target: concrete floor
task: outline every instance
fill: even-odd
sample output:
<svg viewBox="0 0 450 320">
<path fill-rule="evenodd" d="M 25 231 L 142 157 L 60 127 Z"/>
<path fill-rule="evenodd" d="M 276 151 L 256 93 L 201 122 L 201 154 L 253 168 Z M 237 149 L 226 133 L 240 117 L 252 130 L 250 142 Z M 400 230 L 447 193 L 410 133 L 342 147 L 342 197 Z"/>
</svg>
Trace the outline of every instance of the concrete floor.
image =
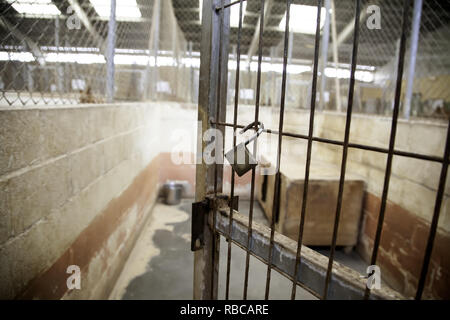
<svg viewBox="0 0 450 320">
<path fill-rule="evenodd" d="M 144 228 L 111 294 L 110 299 L 192 299 L 193 255 L 190 250 L 191 208 L 192 200 L 186 199 L 176 206 L 170 206 L 160 203 L 156 204 L 151 215 Z M 233 244 L 232 249 L 230 288 L 230 299 L 242 299 L 246 252 Z M 251 256 L 248 291 L 248 299 L 264 299 L 267 266 L 255 258 Z M 272 271 L 270 294 L 270 299 L 290 299 L 292 282 L 275 271 Z M 223 299 L 225 295 L 226 267 L 228 244 L 222 236 L 220 251 L 219 282 L 219 299 Z M 340 262 L 364 274 L 366 265 L 356 253 L 347 254 L 337 249 L 335 259 Z M 254 221 L 268 225 L 267 221 L 259 205 L 255 202 L 254 211 Z M 300 287 L 297 287 L 296 299 L 317 299 Z M 240 213 L 248 213 L 250 202 L 241 200 L 239 205 Z M 323 254 L 328 255 L 328 248 L 317 250 Z"/>
</svg>

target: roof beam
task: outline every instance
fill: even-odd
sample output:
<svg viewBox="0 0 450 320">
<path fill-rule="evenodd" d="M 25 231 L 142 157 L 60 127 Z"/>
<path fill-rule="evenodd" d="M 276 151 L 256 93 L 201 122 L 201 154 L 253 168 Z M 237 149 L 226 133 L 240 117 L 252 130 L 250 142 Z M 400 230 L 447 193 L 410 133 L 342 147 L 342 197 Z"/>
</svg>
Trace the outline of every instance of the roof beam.
<svg viewBox="0 0 450 320">
<path fill-rule="evenodd" d="M 328 53 L 328 57 L 331 57 L 333 53 L 333 47 L 334 46 L 339 47 L 339 45 L 343 43 L 352 33 L 354 29 L 354 24 L 353 18 L 344 28 L 338 35 L 336 40 L 336 44 L 333 43 L 333 46 L 330 47 L 329 46 Z M 359 19 L 361 24 L 362 22 L 368 14 L 367 9 L 369 6 L 378 4 L 378 0 L 377 2 L 376 0 L 371 3 L 366 4 L 362 10 L 361 10 Z M 335 19 L 337 19 L 335 11 L 331 12 L 335 17 Z"/>
<path fill-rule="evenodd" d="M 13 26 L 9 21 L 2 16 L 0 16 L 0 25 L 7 30 L 17 39 L 26 43 L 31 50 L 32 55 L 33 55 L 36 60 L 41 66 L 45 66 L 45 60 L 43 55 L 38 45 L 29 37 L 21 32 L 17 27 L 18 26 Z"/>
<path fill-rule="evenodd" d="M 248 61 L 250 62 L 254 53 L 255 53 L 259 39 L 260 27 L 260 23 L 261 17 L 259 17 L 253 36 L 247 55 L 248 57 Z M 273 4 L 273 0 L 266 0 L 264 4 L 264 21 L 263 30 L 268 20 L 268 16 Z"/>
<path fill-rule="evenodd" d="M 102 36 L 98 33 L 94 26 L 91 23 L 87 15 L 79 3 L 78 0 L 68 0 L 70 5 L 73 9 L 77 15 L 80 20 L 94 39 L 99 45 L 101 52 L 105 52 L 106 50 L 106 43 Z"/>
</svg>

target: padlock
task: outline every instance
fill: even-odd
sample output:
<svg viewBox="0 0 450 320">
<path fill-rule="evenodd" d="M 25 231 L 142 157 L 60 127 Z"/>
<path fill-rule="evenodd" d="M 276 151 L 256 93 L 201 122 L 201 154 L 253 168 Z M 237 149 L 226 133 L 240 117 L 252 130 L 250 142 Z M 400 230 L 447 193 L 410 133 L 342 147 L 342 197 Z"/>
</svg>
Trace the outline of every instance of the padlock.
<svg viewBox="0 0 450 320">
<path fill-rule="evenodd" d="M 234 148 L 225 154 L 225 157 L 239 177 L 243 175 L 249 171 L 257 166 L 257 161 L 247 148 L 246 146 L 251 142 L 257 139 L 259 135 L 263 132 L 264 128 L 263 123 L 259 122 L 254 122 L 248 125 L 240 131 L 241 134 L 247 131 L 248 129 L 253 128 L 257 125 L 258 129 L 253 136 L 249 139 L 239 144 Z"/>
</svg>

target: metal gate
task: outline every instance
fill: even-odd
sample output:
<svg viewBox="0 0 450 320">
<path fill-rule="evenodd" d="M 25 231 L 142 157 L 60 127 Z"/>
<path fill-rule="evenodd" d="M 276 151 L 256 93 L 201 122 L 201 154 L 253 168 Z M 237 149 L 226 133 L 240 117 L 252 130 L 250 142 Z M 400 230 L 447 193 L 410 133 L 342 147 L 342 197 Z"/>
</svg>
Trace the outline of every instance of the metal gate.
<svg viewBox="0 0 450 320">
<path fill-rule="evenodd" d="M 228 246 L 225 299 L 229 298 L 231 251 L 232 242 L 246 251 L 246 261 L 243 299 L 247 298 L 250 254 L 267 264 L 265 299 L 269 298 L 272 269 L 293 281 L 291 299 L 295 298 L 297 284 L 320 299 L 403 299 L 400 294 L 386 287 L 370 290 L 358 272 L 334 262 L 337 235 L 339 227 L 348 152 L 349 147 L 388 155 L 387 159 L 380 210 L 371 261 L 371 266 L 376 264 L 386 206 L 393 156 L 399 156 L 441 163 L 442 167 L 431 226 L 423 261 L 416 299 L 420 299 L 424 288 L 443 197 L 450 152 L 450 129 L 447 133 L 446 146 L 442 157 L 399 151 L 394 148 L 400 104 L 403 69 L 410 16 L 413 1 L 403 0 L 402 27 L 398 58 L 394 104 L 388 149 L 353 143 L 349 142 L 357 61 L 361 0 L 355 0 L 354 29 L 350 79 L 344 141 L 340 141 L 313 136 L 318 68 L 321 9 L 323 0 L 317 0 L 317 24 L 315 38 L 314 62 L 308 136 L 283 131 L 284 110 L 285 104 L 289 25 L 291 0 L 286 0 L 286 25 L 284 35 L 284 47 L 279 126 L 277 130 L 265 129 L 264 133 L 278 135 L 278 139 L 272 219 L 270 229 L 253 221 L 253 207 L 255 192 L 255 168 L 251 170 L 250 210 L 248 217 L 238 212 L 238 198 L 234 196 L 235 174 L 234 169 L 231 178 L 231 195 L 222 194 L 223 164 L 207 164 L 203 161 L 197 165 L 196 180 L 196 201 L 193 205 L 192 228 L 192 249 L 194 253 L 194 299 L 218 299 L 219 248 L 220 234 L 226 238 Z M 202 124 L 199 137 L 209 128 L 216 128 L 224 134 L 226 126 L 232 127 L 234 133 L 245 126 L 237 124 L 242 22 L 242 5 L 244 1 L 203 0 L 200 81 L 198 119 Z M 328 258 L 302 245 L 302 238 L 307 210 L 308 185 L 313 142 L 343 146 L 338 195 L 330 254 Z M 307 152 L 298 241 L 294 241 L 275 231 L 275 219 L 279 212 L 281 147 L 283 135 L 307 140 Z M 234 115 L 233 123 L 226 123 L 226 102 L 230 27 L 229 20 L 230 6 L 240 6 L 238 33 Z M 255 127 L 259 119 L 259 105 L 261 86 L 261 71 L 264 19 L 267 8 L 265 0 L 261 0 L 259 24 L 255 32 L 259 32 L 258 62 L 255 115 Z M 207 142 L 199 140 L 197 153 L 201 154 Z M 223 145 L 223 141 L 216 141 L 217 146 Z M 232 144 L 236 147 L 236 134 Z"/>
</svg>

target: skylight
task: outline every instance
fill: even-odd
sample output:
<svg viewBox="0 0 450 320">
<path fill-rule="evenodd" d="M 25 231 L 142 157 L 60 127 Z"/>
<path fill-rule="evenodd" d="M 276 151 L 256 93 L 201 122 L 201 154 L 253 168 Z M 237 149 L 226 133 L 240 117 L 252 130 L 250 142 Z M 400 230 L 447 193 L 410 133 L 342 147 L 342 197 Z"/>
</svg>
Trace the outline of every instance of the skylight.
<svg viewBox="0 0 450 320">
<path fill-rule="evenodd" d="M 235 4 L 230 7 L 230 27 L 238 28 L 239 26 L 239 20 L 240 4 L 238 3 L 239 4 Z M 200 23 L 202 20 L 202 12 L 203 0 L 199 0 L 199 17 Z M 243 18 L 244 16 L 246 11 L 247 3 L 245 0 L 242 4 Z"/>
<path fill-rule="evenodd" d="M 296 33 L 315 34 L 316 30 L 317 22 L 317 6 L 298 5 L 292 4 L 290 10 L 290 30 Z M 322 29 L 325 23 L 326 9 L 322 7 L 320 14 L 320 29 Z M 285 30 L 286 20 L 286 13 L 280 23 L 279 27 L 281 30 Z"/>
<path fill-rule="evenodd" d="M 142 17 L 141 13 L 137 5 L 136 0 L 116 0 L 116 16 L 117 20 L 137 19 Z M 102 18 L 110 18 L 110 12 L 111 8 L 110 4 L 111 0 L 90 0 L 91 3 L 98 15 Z"/>
<path fill-rule="evenodd" d="M 8 0 L 8 3 L 12 5 L 12 6 L 18 13 L 22 14 L 35 16 L 52 15 L 57 15 L 61 14 L 60 10 L 53 4 L 51 0 Z"/>
<path fill-rule="evenodd" d="M 231 6 L 230 19 L 230 26 L 233 27 L 238 28 L 239 26 L 239 21 L 240 5 L 238 4 Z M 246 11 L 247 2 L 243 2 L 242 7 L 243 17 Z"/>
</svg>

